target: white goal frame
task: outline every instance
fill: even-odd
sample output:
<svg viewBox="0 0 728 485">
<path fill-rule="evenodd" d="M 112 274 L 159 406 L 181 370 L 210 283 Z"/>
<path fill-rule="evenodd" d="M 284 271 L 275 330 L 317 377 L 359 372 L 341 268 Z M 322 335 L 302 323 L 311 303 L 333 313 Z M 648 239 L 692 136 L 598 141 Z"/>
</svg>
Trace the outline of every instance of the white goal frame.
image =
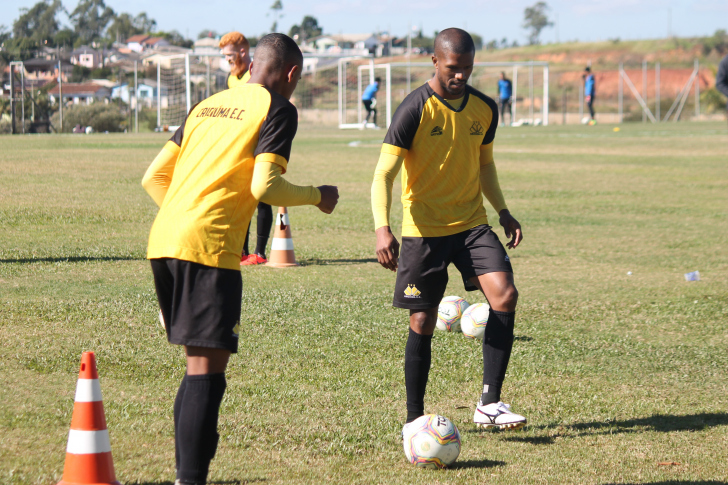
<svg viewBox="0 0 728 485">
<path fill-rule="evenodd" d="M 534 111 L 534 69 L 539 68 L 543 69 L 543 89 L 541 114 L 541 124 L 545 126 L 549 124 L 549 63 L 542 61 L 525 61 L 521 62 L 475 62 L 473 67 L 482 67 L 503 70 L 510 69 L 512 73 L 512 82 L 513 86 L 511 110 L 511 120 L 515 120 L 517 112 L 518 80 L 519 68 L 527 68 L 528 82 L 528 95 L 531 100 L 527 118 L 524 124 L 533 125 L 537 124 Z M 375 64 L 371 57 L 369 65 L 359 65 L 357 73 L 358 80 L 357 87 L 357 101 L 361 100 L 362 90 L 362 70 L 369 70 L 370 79 L 374 78 L 374 69 L 384 69 L 386 73 L 386 127 L 389 128 L 392 118 L 392 100 L 391 71 L 392 67 L 407 67 L 409 75 L 409 67 L 432 67 L 432 62 L 395 62 L 383 64 Z M 347 114 L 346 77 L 348 63 L 365 59 L 365 57 L 347 57 L 339 60 L 339 94 L 338 101 L 339 129 L 362 129 L 362 123 L 345 123 Z M 362 120 L 362 112 L 361 103 L 357 102 L 357 119 Z M 408 86 L 410 85 L 408 76 Z"/>
</svg>

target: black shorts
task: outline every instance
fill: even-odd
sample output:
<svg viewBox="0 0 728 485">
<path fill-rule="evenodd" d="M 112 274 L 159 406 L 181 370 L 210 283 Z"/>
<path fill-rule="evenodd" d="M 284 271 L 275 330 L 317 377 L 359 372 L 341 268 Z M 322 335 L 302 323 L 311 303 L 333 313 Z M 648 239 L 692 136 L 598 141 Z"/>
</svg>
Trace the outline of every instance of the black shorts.
<svg viewBox="0 0 728 485">
<path fill-rule="evenodd" d="M 168 258 L 150 259 L 158 299 L 166 327 L 168 341 L 173 344 L 198 347 L 225 349 L 237 354 L 242 300 L 242 279 L 240 271 L 210 267 L 192 262 Z"/>
<path fill-rule="evenodd" d="M 482 225 L 454 235 L 438 237 L 403 237 L 393 303 L 393 307 L 418 310 L 437 308 L 444 295 L 448 281 L 447 268 L 452 261 L 461 273 L 466 291 L 474 291 L 478 288 L 470 282 L 470 278 L 492 272 L 512 272 L 512 267 L 505 249 L 489 225 Z"/>
</svg>

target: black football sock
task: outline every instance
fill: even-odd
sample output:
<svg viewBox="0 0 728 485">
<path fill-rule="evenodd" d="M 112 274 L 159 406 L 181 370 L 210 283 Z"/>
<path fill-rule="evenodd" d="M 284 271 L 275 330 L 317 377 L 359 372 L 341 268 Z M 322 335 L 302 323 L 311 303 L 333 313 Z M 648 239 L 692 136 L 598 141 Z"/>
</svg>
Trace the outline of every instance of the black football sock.
<svg viewBox="0 0 728 485">
<path fill-rule="evenodd" d="M 209 465 L 216 452 L 219 436 L 217 432 L 219 409 L 226 387 L 226 381 L 224 373 L 217 374 L 197 375 L 186 375 L 186 385 L 180 408 L 178 426 L 176 432 L 176 439 L 179 445 L 179 465 L 177 477 L 181 482 L 198 483 L 205 483 L 209 469 Z"/>
<path fill-rule="evenodd" d="M 245 237 L 243 249 L 242 256 L 246 256 L 250 254 L 249 251 L 249 240 L 250 228 L 250 224 L 249 222 L 246 232 L 246 237 Z"/>
<path fill-rule="evenodd" d="M 271 206 L 267 204 L 261 203 L 258 206 L 257 231 L 257 243 L 255 253 L 265 258 L 265 253 L 270 235 L 273 222 L 273 215 Z"/>
<path fill-rule="evenodd" d="M 429 372 L 431 364 L 431 345 L 432 335 L 419 335 L 410 328 L 405 351 L 405 373 L 407 417 L 407 424 L 424 414 L 424 399 Z"/>
<path fill-rule="evenodd" d="M 175 440 L 175 470 L 179 470 L 179 465 L 180 459 L 179 452 L 178 433 L 177 431 L 179 423 L 179 418 L 181 410 L 185 392 L 187 375 L 185 375 L 181 383 L 176 396 L 174 403 L 174 418 Z"/>
<path fill-rule="evenodd" d="M 514 328 L 515 312 L 499 312 L 491 309 L 486 326 L 482 349 L 483 357 L 483 391 L 481 397 L 481 403 L 485 405 L 490 403 L 499 402 L 501 389 L 504 380 L 512 349 L 514 337 Z"/>
</svg>

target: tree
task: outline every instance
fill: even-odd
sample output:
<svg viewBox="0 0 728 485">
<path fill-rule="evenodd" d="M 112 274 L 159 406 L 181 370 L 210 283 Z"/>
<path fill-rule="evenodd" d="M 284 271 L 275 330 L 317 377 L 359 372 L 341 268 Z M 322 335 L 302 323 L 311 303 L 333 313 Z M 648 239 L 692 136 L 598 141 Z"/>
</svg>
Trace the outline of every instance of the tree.
<svg viewBox="0 0 728 485">
<path fill-rule="evenodd" d="M 197 37 L 198 39 L 209 38 L 216 38 L 220 37 L 219 33 L 217 31 L 209 29 L 205 29 L 199 33 Z"/>
<path fill-rule="evenodd" d="M 322 34 L 323 28 L 319 26 L 318 21 L 315 17 L 309 16 L 305 16 L 300 25 L 297 24 L 293 25 L 289 31 L 289 37 L 296 39 L 300 42 L 316 37 Z M 298 38 L 294 37 L 298 35 Z"/>
<path fill-rule="evenodd" d="M 278 29 L 278 22 L 283 16 L 282 12 L 283 6 L 281 0 L 275 0 L 273 4 L 270 7 L 271 12 L 269 12 L 269 16 L 271 13 L 273 17 L 273 23 L 271 27 L 271 32 L 275 33 Z"/>
<path fill-rule="evenodd" d="M 470 33 L 471 36 L 473 40 L 475 47 L 476 50 L 481 50 L 483 47 L 483 40 L 482 36 L 479 35 L 474 33 Z"/>
<path fill-rule="evenodd" d="M 107 6 L 103 0 L 80 0 L 74 11 L 69 15 L 75 30 L 79 37 L 79 42 L 85 44 L 89 44 L 101 39 L 109 23 L 115 16 L 114 10 Z"/>
<path fill-rule="evenodd" d="M 134 35 L 141 34 L 148 34 L 155 31 L 157 24 L 155 20 L 147 16 L 146 12 L 142 12 L 135 17 L 127 13 L 123 13 L 114 16 L 113 20 L 107 31 L 107 37 L 113 42 L 117 41 L 122 42 Z"/>
<path fill-rule="evenodd" d="M 0 46 L 8 39 L 10 38 L 11 34 L 10 32 L 5 25 L 0 25 Z"/>
<path fill-rule="evenodd" d="M 528 7 L 524 10 L 524 19 L 523 28 L 529 30 L 529 45 L 540 44 L 539 37 L 541 32 L 544 28 L 553 26 L 553 22 L 549 21 L 547 14 L 549 7 L 545 2 L 539 0 L 535 5 Z"/>
<path fill-rule="evenodd" d="M 60 0 L 46 0 L 37 3 L 29 9 L 24 8 L 20 10 L 20 16 L 13 24 L 13 38 L 18 39 L 25 38 L 30 39 L 35 42 L 38 46 L 42 45 L 47 41 L 52 41 L 59 30 L 59 23 L 57 19 L 58 14 L 64 9 Z"/>
<path fill-rule="evenodd" d="M 58 47 L 62 47 L 66 46 L 70 47 L 74 45 L 78 37 L 75 32 L 75 31 L 69 28 L 64 28 L 55 35 L 53 40 L 53 44 Z"/>
<path fill-rule="evenodd" d="M 190 48 L 195 44 L 192 40 L 186 38 L 180 33 L 176 30 L 171 30 L 173 31 L 167 32 L 160 31 L 155 33 L 156 36 L 162 37 L 166 40 L 172 45 L 181 47 Z"/>
</svg>

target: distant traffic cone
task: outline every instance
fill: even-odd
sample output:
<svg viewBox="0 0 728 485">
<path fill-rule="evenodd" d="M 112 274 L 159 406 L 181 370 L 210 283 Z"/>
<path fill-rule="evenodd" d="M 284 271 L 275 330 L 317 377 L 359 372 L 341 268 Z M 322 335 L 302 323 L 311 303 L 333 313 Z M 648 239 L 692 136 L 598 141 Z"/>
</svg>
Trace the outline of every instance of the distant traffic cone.
<svg viewBox="0 0 728 485">
<path fill-rule="evenodd" d="M 63 478 L 57 485 L 120 485 L 115 476 L 108 431 L 105 417 L 94 352 L 84 352 L 82 355 L 79 376 L 76 390 L 74 408 L 69 436 Z"/>
<path fill-rule="evenodd" d="M 272 242 L 270 256 L 266 265 L 276 267 L 286 267 L 297 266 L 291 232 L 289 219 L 286 207 L 279 207 L 278 213 L 276 219 L 274 234 Z"/>
</svg>

